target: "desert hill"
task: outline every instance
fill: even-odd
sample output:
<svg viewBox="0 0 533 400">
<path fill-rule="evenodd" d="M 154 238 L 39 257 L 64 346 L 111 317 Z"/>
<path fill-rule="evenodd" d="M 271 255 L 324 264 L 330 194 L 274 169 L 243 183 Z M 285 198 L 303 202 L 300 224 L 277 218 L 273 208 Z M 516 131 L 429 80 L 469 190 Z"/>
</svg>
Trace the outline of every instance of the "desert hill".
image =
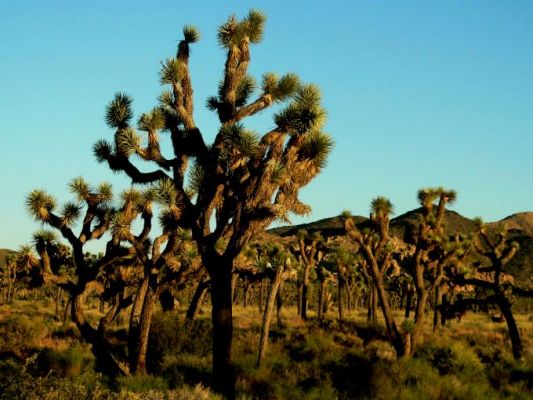
<svg viewBox="0 0 533 400">
<path fill-rule="evenodd" d="M 0 249 L 0 268 L 2 268 L 5 266 L 6 260 L 6 256 L 8 256 L 16 253 L 15 251 L 8 249 Z"/>
</svg>

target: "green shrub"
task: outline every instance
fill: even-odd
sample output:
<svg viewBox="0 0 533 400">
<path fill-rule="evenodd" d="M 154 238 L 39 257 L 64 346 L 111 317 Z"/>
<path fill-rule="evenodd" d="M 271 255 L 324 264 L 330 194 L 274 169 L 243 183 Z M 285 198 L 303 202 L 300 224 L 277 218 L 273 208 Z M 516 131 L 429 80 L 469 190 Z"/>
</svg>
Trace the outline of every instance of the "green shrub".
<svg viewBox="0 0 533 400">
<path fill-rule="evenodd" d="M 166 390 L 168 386 L 167 382 L 163 378 L 149 375 L 133 376 L 121 376 L 116 379 L 116 383 L 121 392 L 126 392 L 143 393 L 152 390 Z"/>
<path fill-rule="evenodd" d="M 43 374 L 47 374 L 53 371 L 63 377 L 69 377 L 78 375 L 83 371 L 88 371 L 92 369 L 93 365 L 93 357 L 86 349 L 78 345 L 63 350 L 59 350 L 48 348 L 43 349 L 39 354 L 37 361 L 37 369 Z"/>
<path fill-rule="evenodd" d="M 24 315 L 17 315 L 13 314 L 0 321 L 0 354 L 8 353 L 22 358 L 29 353 L 30 350 L 38 346 L 38 341 L 47 335 L 47 330 L 45 324 L 38 319 L 31 319 Z"/>
<path fill-rule="evenodd" d="M 199 320 L 186 325 L 181 323 L 177 312 L 162 312 L 154 315 L 150 331 L 147 355 L 147 367 L 150 372 L 157 373 L 161 372 L 161 366 L 165 358 L 174 355 L 181 355 L 185 353 L 192 353 L 203 357 L 211 353 L 212 340 L 211 335 L 211 322 Z"/>
</svg>

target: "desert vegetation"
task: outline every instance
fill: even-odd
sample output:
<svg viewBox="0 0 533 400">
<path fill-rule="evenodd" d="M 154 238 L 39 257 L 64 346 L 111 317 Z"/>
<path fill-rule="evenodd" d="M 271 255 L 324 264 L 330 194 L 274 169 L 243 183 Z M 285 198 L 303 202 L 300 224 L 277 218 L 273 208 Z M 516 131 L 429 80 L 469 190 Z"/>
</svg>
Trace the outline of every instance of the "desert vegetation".
<svg viewBox="0 0 533 400">
<path fill-rule="evenodd" d="M 111 139 L 101 139 L 92 148 L 97 161 L 130 180 L 132 186 L 117 196 L 109 183 L 90 184 L 91 177 L 76 177 L 67 185 L 74 198 L 61 204 L 48 192 L 37 188 L 26 195 L 27 213 L 41 225 L 29 244 L 3 254 L 0 300 L 0 398 L 11 399 L 159 399 L 228 398 L 253 399 L 528 398 L 533 390 L 533 291 L 531 251 L 533 226 L 523 214 L 492 224 L 467 219 L 448 209 L 458 195 L 453 189 L 435 187 L 419 189 L 417 209 L 394 218 L 393 201 L 379 195 L 371 202 L 369 218 L 345 212 L 336 217 L 303 226 L 290 226 L 290 215 L 307 215 L 312 208 L 300 200 L 299 191 L 323 171 L 334 140 L 324 131 L 326 116 L 318 86 L 302 82 L 295 74 L 265 73 L 258 82 L 248 73 L 253 45 L 261 43 L 266 17 L 254 9 L 241 19 L 232 16 L 218 28 L 218 41 L 226 56 L 217 93 L 206 102 L 220 123 L 211 143 L 194 117 L 193 87 L 190 68 L 191 46 L 199 41 L 200 33 L 192 26 L 185 26 L 175 54 L 162 63 L 160 81 L 164 88 L 153 109 L 140 115 L 133 125 L 132 97 L 119 91 L 105 109 L 105 122 L 113 131 Z M 274 118 L 270 130 L 259 133 L 244 127 L 250 117 L 271 110 Z M 87 244 L 96 242 L 101 249 L 97 255 L 87 251 Z M 282 227 L 268 229 L 274 221 Z"/>
</svg>

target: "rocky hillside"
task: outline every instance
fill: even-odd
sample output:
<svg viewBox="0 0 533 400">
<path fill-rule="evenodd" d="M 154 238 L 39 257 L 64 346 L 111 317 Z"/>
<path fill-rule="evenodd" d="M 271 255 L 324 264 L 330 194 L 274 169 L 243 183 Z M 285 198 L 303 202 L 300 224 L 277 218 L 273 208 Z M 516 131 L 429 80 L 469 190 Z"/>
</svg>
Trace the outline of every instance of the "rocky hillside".
<svg viewBox="0 0 533 400">
<path fill-rule="evenodd" d="M 508 271 L 525 286 L 533 287 L 533 212 L 522 212 L 508 216 L 500 221 L 492 222 L 487 224 L 493 231 L 503 224 L 510 230 L 511 236 L 520 246 L 519 250 L 508 266 Z M 326 237 L 345 235 L 343 219 L 340 215 L 305 224 L 280 227 L 269 230 L 269 233 L 283 237 L 288 237 L 296 234 L 300 229 L 304 229 L 311 233 L 319 231 Z M 391 234 L 403 240 L 412 228 L 416 226 L 421 217 L 422 208 L 418 208 L 403 214 L 391 220 Z M 447 234 L 461 233 L 466 234 L 473 232 L 476 227 L 474 221 L 465 217 L 454 211 L 447 210 L 445 216 L 445 230 Z M 361 216 L 354 216 L 354 221 L 361 230 L 369 223 L 369 219 Z"/>
<path fill-rule="evenodd" d="M 0 249 L 0 268 L 3 268 L 5 264 L 6 255 L 7 256 L 17 253 L 15 251 L 7 249 Z"/>
</svg>

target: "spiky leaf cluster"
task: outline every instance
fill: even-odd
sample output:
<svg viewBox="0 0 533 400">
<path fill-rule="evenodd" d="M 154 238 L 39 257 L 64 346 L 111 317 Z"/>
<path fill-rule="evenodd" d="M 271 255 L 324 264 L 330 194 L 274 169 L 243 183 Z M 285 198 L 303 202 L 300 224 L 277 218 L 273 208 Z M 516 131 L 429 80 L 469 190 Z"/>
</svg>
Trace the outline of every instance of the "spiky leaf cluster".
<svg viewBox="0 0 533 400">
<path fill-rule="evenodd" d="M 238 21 L 234 15 L 233 15 L 223 24 L 218 28 L 218 41 L 220 46 L 224 48 L 229 48 L 233 46 L 239 46 L 244 41 L 248 41 L 251 43 L 258 43 L 262 40 L 266 18 L 264 14 L 257 10 L 251 10 L 247 16 L 242 21 Z"/>
<path fill-rule="evenodd" d="M 277 126 L 282 130 L 290 134 L 303 134 L 315 130 L 319 130 L 325 123 L 326 113 L 320 103 L 321 97 L 319 88 L 314 85 L 301 85 L 296 92 L 294 99 L 289 105 L 279 112 L 275 114 L 274 119 Z"/>
<path fill-rule="evenodd" d="M 180 82 L 183 78 L 186 72 L 184 64 L 180 60 L 176 58 L 169 58 L 163 63 L 160 73 L 160 82 L 163 84 L 175 84 Z"/>
<path fill-rule="evenodd" d="M 138 126 L 139 130 L 147 132 L 153 132 L 165 128 L 165 118 L 163 112 L 160 108 L 155 108 L 147 113 L 142 114 L 138 121 Z"/>
<path fill-rule="evenodd" d="M 270 95 L 275 101 L 282 101 L 298 92 L 301 83 L 297 75 L 293 73 L 284 74 L 280 79 L 276 73 L 266 73 L 263 76 L 261 87 L 264 95 Z"/>
<path fill-rule="evenodd" d="M 118 152 L 123 155 L 127 157 L 131 156 L 137 152 L 141 149 L 142 142 L 142 138 L 136 133 L 134 129 L 128 127 L 128 128 L 118 131 L 115 136 L 116 147 Z"/>
<path fill-rule="evenodd" d="M 116 93 L 114 98 L 108 105 L 106 109 L 105 120 L 109 127 L 119 129 L 123 129 L 127 127 L 132 116 L 132 112 L 131 107 L 132 99 L 127 94 L 118 92 Z"/>
<path fill-rule="evenodd" d="M 37 220 L 45 222 L 50 218 L 50 213 L 55 209 L 56 205 L 56 200 L 50 195 L 43 190 L 36 189 L 31 192 L 26 199 L 26 207 L 30 215 L 31 215 Z"/>
<path fill-rule="evenodd" d="M 199 41 L 201 36 L 199 31 L 195 26 L 191 25 L 186 25 L 183 27 L 183 31 L 184 41 L 188 43 L 195 43 Z"/>
<path fill-rule="evenodd" d="M 314 164 L 319 170 L 324 168 L 326 164 L 328 156 L 334 145 L 333 139 L 327 134 L 321 131 L 313 131 L 307 135 L 299 151 L 299 158 L 303 160 L 308 160 Z"/>
</svg>

